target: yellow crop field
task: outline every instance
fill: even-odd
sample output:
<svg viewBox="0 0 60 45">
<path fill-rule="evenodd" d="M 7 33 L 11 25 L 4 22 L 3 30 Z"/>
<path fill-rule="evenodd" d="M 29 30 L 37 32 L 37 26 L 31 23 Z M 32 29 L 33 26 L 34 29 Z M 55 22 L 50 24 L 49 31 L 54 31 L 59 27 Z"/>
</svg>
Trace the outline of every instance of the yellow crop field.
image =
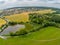
<svg viewBox="0 0 60 45">
<path fill-rule="evenodd" d="M 6 21 L 0 18 L 0 27 L 5 24 L 6 24 Z"/>
<path fill-rule="evenodd" d="M 29 21 L 29 17 L 27 13 L 24 13 L 20 14 L 16 14 L 8 16 L 5 16 L 5 18 L 6 18 L 11 22 L 18 22 L 16 23 L 21 22 L 28 22 Z"/>
<path fill-rule="evenodd" d="M 28 13 L 34 13 L 45 14 L 57 12 L 50 9 L 47 10 L 47 9 L 43 10 L 42 10 L 31 12 Z"/>
</svg>

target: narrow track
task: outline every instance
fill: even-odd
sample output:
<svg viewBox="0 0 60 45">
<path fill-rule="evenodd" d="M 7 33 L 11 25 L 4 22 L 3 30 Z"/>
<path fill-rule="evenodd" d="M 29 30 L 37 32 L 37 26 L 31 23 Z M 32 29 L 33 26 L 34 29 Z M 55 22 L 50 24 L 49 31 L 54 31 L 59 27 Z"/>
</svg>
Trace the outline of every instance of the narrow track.
<svg viewBox="0 0 60 45">
<path fill-rule="evenodd" d="M 5 26 L 9 24 L 9 20 L 2 16 L 0 16 L 0 18 L 6 21 L 6 25 L 3 26 L 2 29 L 0 29 L 1 30 L 0 33 L 4 31 L 3 30 L 7 27 Z"/>
<path fill-rule="evenodd" d="M 54 38 L 56 39 L 51 39 L 45 40 L 41 40 L 29 39 L 27 40 L 30 40 L 38 42 L 43 42 L 50 41 L 54 41 L 60 39 L 60 38 Z"/>
</svg>

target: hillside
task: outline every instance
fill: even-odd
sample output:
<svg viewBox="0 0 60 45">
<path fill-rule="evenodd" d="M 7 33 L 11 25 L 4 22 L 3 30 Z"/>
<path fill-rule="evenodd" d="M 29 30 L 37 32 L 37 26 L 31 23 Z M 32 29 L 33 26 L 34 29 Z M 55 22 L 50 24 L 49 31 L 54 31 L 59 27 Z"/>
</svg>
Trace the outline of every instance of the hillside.
<svg viewBox="0 0 60 45">
<path fill-rule="evenodd" d="M 0 31 L 1 29 L 0 34 L 0 41 L 2 45 L 60 45 L 60 9 L 55 8 L 43 7 L 13 7 L 15 8 L 11 8 L 2 10 L 2 12 L 0 14 L 0 28 L 1 26 Z"/>
<path fill-rule="evenodd" d="M 16 14 L 8 16 L 8 15 L 4 17 L 6 18 L 11 22 L 19 23 L 22 22 L 29 22 L 29 14 L 32 13 L 37 13 L 42 15 L 50 13 L 52 13 L 56 12 L 56 11 L 49 9 L 48 10 L 44 10 L 34 11 L 28 12 L 24 12 L 20 14 Z"/>
<path fill-rule="evenodd" d="M 0 44 L 5 45 L 60 45 L 60 28 L 52 27 L 46 27 L 48 28 L 44 28 L 39 31 L 33 33 L 20 37 L 13 37 L 12 39 L 12 37 L 6 40 L 0 39 Z"/>
</svg>

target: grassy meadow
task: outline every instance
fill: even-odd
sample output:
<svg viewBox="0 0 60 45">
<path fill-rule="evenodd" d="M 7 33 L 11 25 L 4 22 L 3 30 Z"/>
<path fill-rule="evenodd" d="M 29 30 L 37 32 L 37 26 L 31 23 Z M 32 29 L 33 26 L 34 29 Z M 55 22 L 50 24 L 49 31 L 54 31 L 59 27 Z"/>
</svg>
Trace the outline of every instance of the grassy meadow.
<svg viewBox="0 0 60 45">
<path fill-rule="evenodd" d="M 44 28 L 36 32 L 30 33 L 32 34 L 28 34 L 24 36 L 13 37 L 9 38 L 6 40 L 0 39 L 0 44 L 5 45 L 60 45 L 60 29 L 55 27 L 48 27 Z"/>
</svg>

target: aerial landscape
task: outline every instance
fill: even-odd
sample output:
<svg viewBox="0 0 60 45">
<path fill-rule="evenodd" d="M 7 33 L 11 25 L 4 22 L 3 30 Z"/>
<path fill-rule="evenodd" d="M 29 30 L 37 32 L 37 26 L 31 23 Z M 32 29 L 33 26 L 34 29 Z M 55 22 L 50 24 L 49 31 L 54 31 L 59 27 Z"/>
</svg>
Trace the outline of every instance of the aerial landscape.
<svg viewBox="0 0 60 45">
<path fill-rule="evenodd" d="M 44 7 L 42 6 L 20 6 L 22 7 L 18 6 L 12 7 L 7 6 L 10 8 L 5 7 L 5 9 L 2 5 L 0 8 L 0 44 L 3 45 L 60 45 L 60 8 L 56 7 L 51 7 L 47 6 L 49 7 L 45 6 Z M 3 3 L 3 1 L 0 1 L 0 3 Z M 29 2 L 28 0 L 27 2 Z"/>
</svg>

